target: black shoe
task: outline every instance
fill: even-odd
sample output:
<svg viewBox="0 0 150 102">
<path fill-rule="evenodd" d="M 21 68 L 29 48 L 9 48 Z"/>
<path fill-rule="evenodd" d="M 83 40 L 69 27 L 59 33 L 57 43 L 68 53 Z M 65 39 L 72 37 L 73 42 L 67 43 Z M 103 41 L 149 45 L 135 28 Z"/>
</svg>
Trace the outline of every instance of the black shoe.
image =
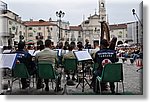
<svg viewBox="0 0 150 102">
<path fill-rule="evenodd" d="M 108 88 L 101 88 L 101 91 L 108 91 Z"/>
<path fill-rule="evenodd" d="M 8 88 L 8 84 L 4 84 L 3 86 L 2 84 L 2 89 L 5 90 L 9 89 Z"/>
<path fill-rule="evenodd" d="M 57 92 L 62 91 L 64 89 L 60 87 L 56 88 L 56 86 L 54 91 Z"/>
<path fill-rule="evenodd" d="M 70 80 L 70 77 L 66 77 L 67 80 Z"/>
<path fill-rule="evenodd" d="M 4 95 L 4 93 L 0 93 L 0 95 Z"/>
<path fill-rule="evenodd" d="M 45 87 L 45 91 L 49 91 L 49 87 Z"/>
<path fill-rule="evenodd" d="M 37 86 L 37 90 L 38 89 L 44 88 L 44 84 L 38 84 Z"/>
<path fill-rule="evenodd" d="M 111 91 L 112 94 L 115 94 L 115 91 Z"/>
<path fill-rule="evenodd" d="M 23 86 L 22 84 L 22 89 L 25 89 L 29 87 L 29 84 L 24 84 Z"/>
</svg>

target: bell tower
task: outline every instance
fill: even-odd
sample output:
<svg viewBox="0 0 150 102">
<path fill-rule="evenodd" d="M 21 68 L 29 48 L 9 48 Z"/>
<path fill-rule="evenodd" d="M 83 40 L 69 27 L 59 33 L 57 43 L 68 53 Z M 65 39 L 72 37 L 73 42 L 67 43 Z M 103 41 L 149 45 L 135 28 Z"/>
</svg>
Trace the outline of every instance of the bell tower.
<svg viewBox="0 0 150 102">
<path fill-rule="evenodd" d="M 99 0 L 99 11 L 100 21 L 106 21 L 106 9 L 105 6 L 106 8 L 105 0 Z"/>
</svg>

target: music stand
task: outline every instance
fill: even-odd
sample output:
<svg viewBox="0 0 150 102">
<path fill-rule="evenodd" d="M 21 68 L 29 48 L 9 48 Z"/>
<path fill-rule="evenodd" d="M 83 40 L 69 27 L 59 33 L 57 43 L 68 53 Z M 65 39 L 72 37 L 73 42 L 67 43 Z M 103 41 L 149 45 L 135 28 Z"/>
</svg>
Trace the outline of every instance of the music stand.
<svg viewBox="0 0 150 102">
<path fill-rule="evenodd" d="M 11 50 L 5 50 L 4 49 L 3 54 L 7 54 L 11 53 Z"/>
<path fill-rule="evenodd" d="M 84 79 L 86 81 L 89 86 L 90 86 L 90 85 L 85 77 L 85 70 L 84 72 L 85 62 L 93 59 L 92 58 L 91 55 L 87 52 L 89 51 L 74 51 L 74 53 L 76 57 L 79 62 L 82 62 L 82 66 L 83 74 L 82 72 L 83 76 L 83 81 L 82 92 L 84 92 L 84 88 L 85 86 L 84 83 Z M 75 87 L 79 87 L 77 86 L 79 85 L 81 81 L 79 81 L 78 85 Z"/>
<path fill-rule="evenodd" d="M 16 62 L 16 58 L 17 54 L 0 54 L 0 68 L 7 68 L 12 69 L 14 66 Z"/>
<path fill-rule="evenodd" d="M 8 77 L 12 77 L 11 76 L 8 72 L 7 74 L 7 70 L 11 71 L 12 68 L 14 68 L 16 61 L 17 54 L 0 54 L 0 72 L 2 68 L 2 72 L 4 69 L 4 75 L 0 76 L 1 78 L 7 75 Z M 8 80 L 8 86 L 9 86 L 7 90 L 8 92 L 10 88 L 10 80 Z M 0 94 L 3 94 L 3 91 L 6 89 L 0 89 Z M 3 85 L 2 83 L 0 86 Z"/>
</svg>

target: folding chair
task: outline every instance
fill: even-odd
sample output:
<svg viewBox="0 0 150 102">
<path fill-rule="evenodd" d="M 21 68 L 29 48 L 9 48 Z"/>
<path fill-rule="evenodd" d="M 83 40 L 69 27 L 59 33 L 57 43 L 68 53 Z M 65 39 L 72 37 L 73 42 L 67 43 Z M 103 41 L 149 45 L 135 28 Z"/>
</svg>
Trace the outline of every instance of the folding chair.
<svg viewBox="0 0 150 102">
<path fill-rule="evenodd" d="M 57 84 L 56 79 L 58 78 L 58 74 L 57 76 L 56 72 L 53 67 L 52 64 L 46 63 L 38 63 L 37 67 L 38 77 L 42 79 L 51 79 L 52 85 L 52 89 L 53 87 L 53 81 L 54 79 L 56 84 Z M 42 89 L 43 91 L 43 88 Z M 57 89 L 56 88 L 56 90 L 57 90 Z"/>
<path fill-rule="evenodd" d="M 73 71 L 77 70 L 77 59 L 64 59 L 63 66 L 64 64 L 64 69 L 69 71 Z M 68 85 L 67 84 L 67 80 L 64 86 L 64 89 L 63 94 L 67 94 L 67 86 L 70 86 Z"/>
<path fill-rule="evenodd" d="M 96 89 L 97 87 L 97 82 L 99 82 L 99 84 L 100 93 L 101 95 L 101 84 L 100 83 L 103 82 L 117 82 L 117 91 L 115 92 L 118 92 L 118 82 L 121 82 L 122 84 L 123 93 L 124 93 L 124 89 L 123 78 L 123 70 L 122 63 L 113 63 L 111 64 L 106 64 L 103 69 L 102 74 L 101 76 L 97 76 L 96 80 L 97 78 L 96 83 Z"/>
<path fill-rule="evenodd" d="M 17 80 L 19 80 L 19 86 L 21 90 L 21 84 L 20 86 L 21 78 L 27 78 L 28 80 L 28 77 L 31 81 L 31 76 L 30 76 L 26 67 L 23 63 L 18 63 L 20 64 L 16 64 L 14 68 L 12 70 L 12 77 L 11 84 L 10 87 L 12 92 L 13 83 Z M 34 78 L 33 80 L 33 88 L 34 86 Z M 29 87 L 30 87 L 30 86 L 29 85 Z"/>
<path fill-rule="evenodd" d="M 94 72 L 99 66 L 99 64 L 97 63 L 93 63 L 92 66 L 93 70 L 91 71 Z"/>
</svg>

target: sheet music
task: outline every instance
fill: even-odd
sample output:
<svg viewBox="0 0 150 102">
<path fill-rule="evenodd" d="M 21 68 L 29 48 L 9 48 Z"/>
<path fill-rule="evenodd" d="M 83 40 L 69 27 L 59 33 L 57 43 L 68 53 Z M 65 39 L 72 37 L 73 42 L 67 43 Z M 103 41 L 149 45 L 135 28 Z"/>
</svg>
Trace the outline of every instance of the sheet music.
<svg viewBox="0 0 150 102">
<path fill-rule="evenodd" d="M 14 62 L 15 64 L 16 56 L 18 54 L 0 54 L 0 68 L 11 68 L 9 69 L 13 68 Z"/>
<path fill-rule="evenodd" d="M 93 60 L 92 59 L 92 58 L 90 54 L 89 55 L 88 51 L 76 51 L 74 52 L 76 57 L 77 57 L 78 61 Z"/>
<path fill-rule="evenodd" d="M 10 53 L 12 51 L 10 50 L 5 50 L 4 49 L 3 54 L 6 53 Z"/>
</svg>

